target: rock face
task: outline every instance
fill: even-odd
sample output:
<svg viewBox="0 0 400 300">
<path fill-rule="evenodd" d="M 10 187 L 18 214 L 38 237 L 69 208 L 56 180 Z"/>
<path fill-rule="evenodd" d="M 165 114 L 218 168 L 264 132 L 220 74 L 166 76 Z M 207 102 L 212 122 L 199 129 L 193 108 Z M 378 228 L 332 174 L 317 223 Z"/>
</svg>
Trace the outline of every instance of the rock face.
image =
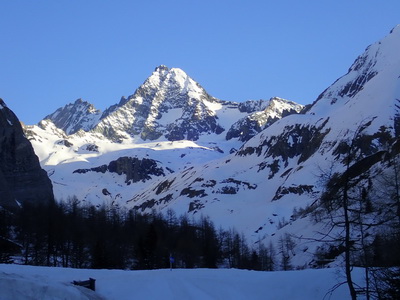
<svg viewBox="0 0 400 300">
<path fill-rule="evenodd" d="M 89 169 L 77 169 L 72 173 L 77 173 L 84 174 L 91 171 L 104 173 L 106 172 L 117 173 L 118 175 L 125 174 L 126 178 L 125 182 L 128 184 L 151 179 L 151 175 L 158 176 L 165 176 L 164 172 L 162 168 L 158 166 L 155 160 L 143 158 L 144 159 L 139 159 L 135 157 L 121 157 L 114 161 L 111 161 L 108 165 L 104 165 L 97 167 Z"/>
<path fill-rule="evenodd" d="M 0 206 L 9 209 L 17 209 L 18 203 L 31 202 L 45 202 L 54 201 L 54 197 L 51 183 L 46 173 L 40 166 L 39 161 L 34 152 L 32 145 L 24 135 L 21 124 L 15 115 L 0 98 Z"/>
<path fill-rule="evenodd" d="M 139 136 L 144 140 L 155 140 L 163 136 L 172 141 L 185 139 L 190 140 L 197 140 L 202 133 L 220 133 L 224 130 L 218 122 L 218 118 L 210 106 L 219 103 L 219 100 L 209 96 L 201 86 L 180 69 L 174 68 L 170 69 L 165 66 L 159 66 L 135 93 L 127 98 L 123 98 L 117 106 L 111 107 L 104 112 L 99 123 L 92 129 L 115 141 L 123 139 L 127 134 L 131 136 Z"/>
<path fill-rule="evenodd" d="M 100 111 L 96 109 L 93 105 L 81 99 L 75 100 L 75 102 L 58 109 L 53 113 L 43 118 L 52 120 L 56 127 L 63 130 L 66 134 L 71 134 L 75 133 L 81 129 L 84 130 L 89 130 L 94 122 L 98 120 L 100 116 Z"/>
<path fill-rule="evenodd" d="M 302 112 L 303 106 L 290 101 L 275 97 L 267 101 L 262 100 L 256 101 L 249 101 L 239 104 L 239 111 L 244 112 L 250 113 L 250 114 L 234 123 L 226 134 L 226 139 L 229 140 L 233 138 L 238 138 L 240 141 L 245 142 L 249 140 L 257 134 L 278 120 L 288 115 Z"/>
</svg>

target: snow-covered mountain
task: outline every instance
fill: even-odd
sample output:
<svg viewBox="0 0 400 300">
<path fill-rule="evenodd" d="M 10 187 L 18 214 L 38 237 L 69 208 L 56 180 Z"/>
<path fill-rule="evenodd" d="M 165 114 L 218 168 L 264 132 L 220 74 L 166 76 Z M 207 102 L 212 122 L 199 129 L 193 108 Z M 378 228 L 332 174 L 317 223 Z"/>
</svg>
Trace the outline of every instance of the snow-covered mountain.
<svg viewBox="0 0 400 300">
<path fill-rule="evenodd" d="M 318 181 L 325 173 L 343 173 L 346 169 L 346 155 L 352 146 L 358 162 L 351 170 L 353 179 L 369 172 L 376 174 L 384 171 L 387 165 L 387 156 L 398 154 L 400 83 L 400 26 L 397 26 L 388 36 L 367 48 L 364 54 L 358 57 L 347 73 L 322 93 L 305 114 L 297 114 L 280 119 L 244 144 L 238 152 L 219 160 L 200 166 L 195 166 L 158 180 L 131 199 L 131 205 L 141 210 L 173 208 L 181 213 L 188 212 L 208 215 L 219 224 L 241 228 L 254 240 L 277 240 L 285 231 L 297 236 L 313 237 L 313 232 L 321 229 L 308 218 L 300 218 L 295 212 L 308 210 L 315 201 L 322 188 Z M 298 263 L 315 250 L 298 239 L 298 245 L 296 249 Z M 360 177 L 360 187 L 375 184 L 370 176 L 364 186 Z"/>
<path fill-rule="evenodd" d="M 268 101 L 261 100 L 257 102 L 252 101 L 248 101 L 239 104 L 239 110 L 243 112 L 249 112 L 249 115 L 239 120 L 232 125 L 227 133 L 226 138 L 228 140 L 234 138 L 238 138 L 239 140 L 244 142 L 248 140 L 276 121 L 288 115 L 302 112 L 303 106 L 277 97 L 273 97 Z"/>
<path fill-rule="evenodd" d="M 62 108 L 57 109 L 55 112 L 49 115 L 44 118 L 46 120 L 51 120 L 57 127 L 61 129 L 67 134 L 73 134 L 82 129 L 82 130 L 86 131 L 91 129 L 93 125 L 97 123 L 101 115 L 99 110 L 95 109 L 93 105 L 81 99 L 77 99 L 73 104 L 69 104 Z"/>
<path fill-rule="evenodd" d="M 313 237 L 315 231 L 321 231 L 321 224 L 313 222 L 307 213 L 314 204 L 323 188 L 319 182 L 324 173 L 342 173 L 347 169 L 345 158 L 350 148 L 356 149 L 358 164 L 354 165 L 352 176 L 356 177 L 369 172 L 376 174 L 385 170 L 385 157 L 398 153 L 400 82 L 400 26 L 396 26 L 387 37 L 369 47 L 356 60 L 345 75 L 329 86 L 305 112 L 298 104 L 277 98 L 266 101 L 250 101 L 241 104 L 217 99 L 207 94 L 203 88 L 181 70 L 159 66 L 136 92 L 103 112 L 101 116 L 94 110 L 72 116 L 68 122 L 58 125 L 57 113 L 50 115 L 37 126 L 28 126 L 26 130 L 44 167 L 52 179 L 56 197 L 64 199 L 75 194 L 79 199 L 96 203 L 108 202 L 145 212 L 155 209 L 161 211 L 172 208 L 179 214 L 187 213 L 194 216 L 207 215 L 217 224 L 226 228 L 234 227 L 244 232 L 250 241 L 271 241 L 275 243 L 285 234 Z M 299 238 L 292 252 L 294 265 L 310 263 L 318 244 L 310 245 Z M 91 126 L 86 120 L 79 129 L 71 124 L 79 124 L 81 119 L 92 120 Z M 142 170 L 151 169 L 147 177 Z"/>
<path fill-rule="evenodd" d="M 210 133 L 221 134 L 224 130 L 215 112 L 224 105 L 229 105 L 229 103 L 218 100 L 208 95 L 202 87 L 181 70 L 176 68 L 168 69 L 165 65 L 156 68 L 153 73 L 135 93 L 127 98 L 123 98 L 118 105 L 110 108 L 104 112 L 100 122 L 92 129 L 115 141 L 119 141 L 130 136 L 139 136 L 144 140 L 156 140 L 163 136 L 171 141 L 182 140 L 198 140 L 200 135 L 204 133 Z"/>
<path fill-rule="evenodd" d="M 154 208 L 159 209 L 173 208 L 180 213 L 204 214 L 226 227 L 234 226 L 246 231 L 246 235 L 255 241 L 259 239 L 275 240 L 275 244 L 282 233 L 287 231 L 296 236 L 312 235 L 317 229 L 308 218 L 296 218 L 294 211 L 306 210 L 313 204 L 322 188 L 318 183 L 323 172 L 342 172 L 346 169 L 344 158 L 347 150 L 353 142 L 361 162 L 364 157 L 364 165 L 356 165 L 361 170 L 354 170 L 357 175 L 375 168 L 385 169 L 383 154 L 398 151 L 395 147 L 398 135 L 399 122 L 400 76 L 400 60 L 398 54 L 400 47 L 400 28 L 396 27 L 389 36 L 367 48 L 366 52 L 357 59 L 347 74 L 338 80 L 323 93 L 305 114 L 292 115 L 278 121 L 244 144 L 238 152 L 219 160 L 199 166 L 195 166 L 161 179 L 145 188 L 130 201 L 131 205 L 144 212 Z M 304 262 L 304 256 L 316 252 L 299 240 L 297 250 L 297 259 Z"/>
<path fill-rule="evenodd" d="M 242 142 L 285 115 L 300 112 L 304 106 L 279 98 L 272 98 L 268 100 L 248 101 L 241 103 L 220 100 L 210 96 L 201 86 L 180 69 L 159 66 L 143 84 L 129 98 L 122 97 L 119 103 L 111 106 L 102 113 L 87 102 L 80 99 L 57 110 L 46 117 L 36 126 L 28 126 L 24 129 L 34 146 L 43 166 L 47 169 L 54 184 L 56 197 L 62 200 L 74 195 L 84 200 L 99 203 L 107 201 L 124 205 L 133 197 L 136 189 L 143 187 L 143 182 L 184 169 L 189 165 L 205 162 L 222 157 L 240 148 Z M 244 123 L 239 128 L 236 124 L 242 120 L 248 120 L 248 129 Z M 234 127 L 236 134 L 231 134 Z M 153 171 L 149 169 L 153 165 Z"/>
<path fill-rule="evenodd" d="M 220 100 L 210 96 L 201 86 L 180 69 L 176 68 L 169 69 L 165 66 L 159 66 L 145 82 L 128 98 L 122 97 L 119 103 L 108 108 L 102 114 L 90 104 L 79 99 L 75 102 L 57 110 L 43 119 L 53 121 L 56 127 L 63 130 L 67 134 L 74 134 L 80 130 L 96 132 L 115 142 L 121 142 L 132 137 L 139 137 L 143 140 L 153 141 L 163 137 L 170 141 L 188 140 L 196 141 L 203 135 L 215 134 L 224 136 L 224 132 L 230 129 L 231 123 L 241 119 L 249 119 L 251 124 L 251 131 L 256 133 L 286 114 L 300 112 L 303 106 L 292 102 L 277 98 L 269 100 L 249 101 L 238 103 Z M 245 126 L 235 124 L 236 135 L 230 132 L 228 139 L 242 135 Z M 258 111 L 260 116 L 254 116 Z"/>
</svg>

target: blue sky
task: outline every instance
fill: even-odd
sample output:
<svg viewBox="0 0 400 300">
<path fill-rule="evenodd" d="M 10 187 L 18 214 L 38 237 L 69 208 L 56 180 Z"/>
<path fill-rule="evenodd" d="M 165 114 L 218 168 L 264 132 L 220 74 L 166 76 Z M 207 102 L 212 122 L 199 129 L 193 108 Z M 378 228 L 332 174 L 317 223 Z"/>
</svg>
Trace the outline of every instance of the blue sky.
<svg viewBox="0 0 400 300">
<path fill-rule="evenodd" d="M 159 64 L 181 68 L 197 81 L 213 96 L 225 100 L 242 101 L 250 99 L 268 99 L 274 95 L 305 104 L 312 103 L 323 90 L 345 73 L 355 59 L 370 44 L 384 37 L 396 25 L 400 23 L 400 0 L 323 0 L 282 0 L 278 1 L 260 0 L 231 1 L 221 0 L 163 0 L 132 1 L 115 0 L 111 1 L 101 0 L 0 0 L 0 96 L 22 121 L 28 124 L 36 123 L 56 109 L 80 98 L 90 102 L 102 110 L 119 101 L 121 96 L 128 96 L 136 90 Z"/>
</svg>

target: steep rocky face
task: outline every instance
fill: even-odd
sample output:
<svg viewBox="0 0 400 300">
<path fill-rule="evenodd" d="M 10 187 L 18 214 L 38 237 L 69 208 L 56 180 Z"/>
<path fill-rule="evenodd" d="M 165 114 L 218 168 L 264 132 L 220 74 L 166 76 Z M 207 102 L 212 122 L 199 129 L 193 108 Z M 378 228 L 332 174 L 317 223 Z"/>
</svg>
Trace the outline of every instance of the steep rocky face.
<svg viewBox="0 0 400 300">
<path fill-rule="evenodd" d="M 224 130 L 218 123 L 218 119 L 213 110 L 209 109 L 209 105 L 219 101 L 207 94 L 203 88 L 180 69 L 169 69 L 163 65 L 156 68 L 153 73 L 134 94 L 121 100 L 119 104 L 111 107 L 103 113 L 101 120 L 92 130 L 98 132 L 115 141 L 119 141 L 129 136 L 139 136 L 144 140 L 155 140 L 162 136 L 172 141 L 181 139 L 196 140 L 203 133 L 220 133 Z"/>
<path fill-rule="evenodd" d="M 267 159 L 273 160 L 274 162 L 278 160 L 279 162 L 278 166 L 287 167 L 289 160 L 294 158 L 298 158 L 298 163 L 305 161 L 309 158 L 319 149 L 324 138 L 330 131 L 330 128 L 325 127 L 329 119 L 327 119 L 317 125 L 305 124 L 293 124 L 285 126 L 281 131 L 279 135 L 272 135 L 262 140 L 262 143 L 257 143 L 257 147 L 253 147 L 247 144 L 235 154 L 238 156 L 243 156 L 252 155 L 263 156 Z M 279 171 L 279 167 L 272 167 L 273 163 L 269 167 L 273 174 L 277 173 Z M 273 175 L 268 178 L 271 179 Z M 268 165 L 264 165 L 265 168 Z"/>
<path fill-rule="evenodd" d="M 240 112 L 250 113 L 259 112 L 265 110 L 269 105 L 271 100 L 265 100 L 259 99 L 261 100 L 248 100 L 244 102 L 242 102 L 238 104 L 238 108 Z"/>
<path fill-rule="evenodd" d="M 160 167 L 158 165 L 157 161 L 150 159 L 145 158 L 141 159 L 134 157 L 121 157 L 114 161 L 111 161 L 108 165 L 104 165 L 88 169 L 78 169 L 73 172 L 74 173 L 84 174 L 88 172 L 99 172 L 103 173 L 107 172 L 116 173 L 119 175 L 123 174 L 126 176 L 125 183 L 129 184 L 134 183 L 140 181 L 145 181 L 151 179 L 151 176 L 165 176 L 164 170 Z"/>
<path fill-rule="evenodd" d="M 18 203 L 31 202 L 48 202 L 54 200 L 52 185 L 46 173 L 40 166 L 39 161 L 30 143 L 24 135 L 20 122 L 13 112 L 4 103 L 0 98 L 0 205 L 9 209 L 17 209 Z"/>
<path fill-rule="evenodd" d="M 97 122 L 101 115 L 99 110 L 95 109 L 93 105 L 81 99 L 77 99 L 74 103 L 68 104 L 62 108 L 57 109 L 55 112 L 45 117 L 44 120 L 51 120 L 56 126 L 64 131 L 68 134 L 73 134 L 81 129 L 85 131 L 90 130 L 95 123 Z"/>
<path fill-rule="evenodd" d="M 226 139 L 229 140 L 233 138 L 238 138 L 240 141 L 245 142 L 281 118 L 291 114 L 300 113 L 304 106 L 287 100 L 275 97 L 267 101 L 262 100 L 256 101 L 247 101 L 244 103 L 239 104 L 239 111 L 252 113 L 234 123 L 228 131 L 226 135 Z"/>
</svg>

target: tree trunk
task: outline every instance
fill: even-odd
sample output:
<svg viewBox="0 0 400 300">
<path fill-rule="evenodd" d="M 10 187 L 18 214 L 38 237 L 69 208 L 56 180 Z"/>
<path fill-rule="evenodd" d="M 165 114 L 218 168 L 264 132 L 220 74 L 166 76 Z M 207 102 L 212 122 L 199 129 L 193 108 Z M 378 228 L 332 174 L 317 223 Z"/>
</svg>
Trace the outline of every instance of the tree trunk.
<svg viewBox="0 0 400 300">
<path fill-rule="evenodd" d="M 343 194 L 343 207 L 344 211 L 345 233 L 345 268 L 346 278 L 352 300 L 356 300 L 357 298 L 356 292 L 353 283 L 351 273 L 351 265 L 350 256 L 351 250 L 350 227 L 350 223 L 348 207 L 348 183 L 346 179 Z"/>
</svg>

